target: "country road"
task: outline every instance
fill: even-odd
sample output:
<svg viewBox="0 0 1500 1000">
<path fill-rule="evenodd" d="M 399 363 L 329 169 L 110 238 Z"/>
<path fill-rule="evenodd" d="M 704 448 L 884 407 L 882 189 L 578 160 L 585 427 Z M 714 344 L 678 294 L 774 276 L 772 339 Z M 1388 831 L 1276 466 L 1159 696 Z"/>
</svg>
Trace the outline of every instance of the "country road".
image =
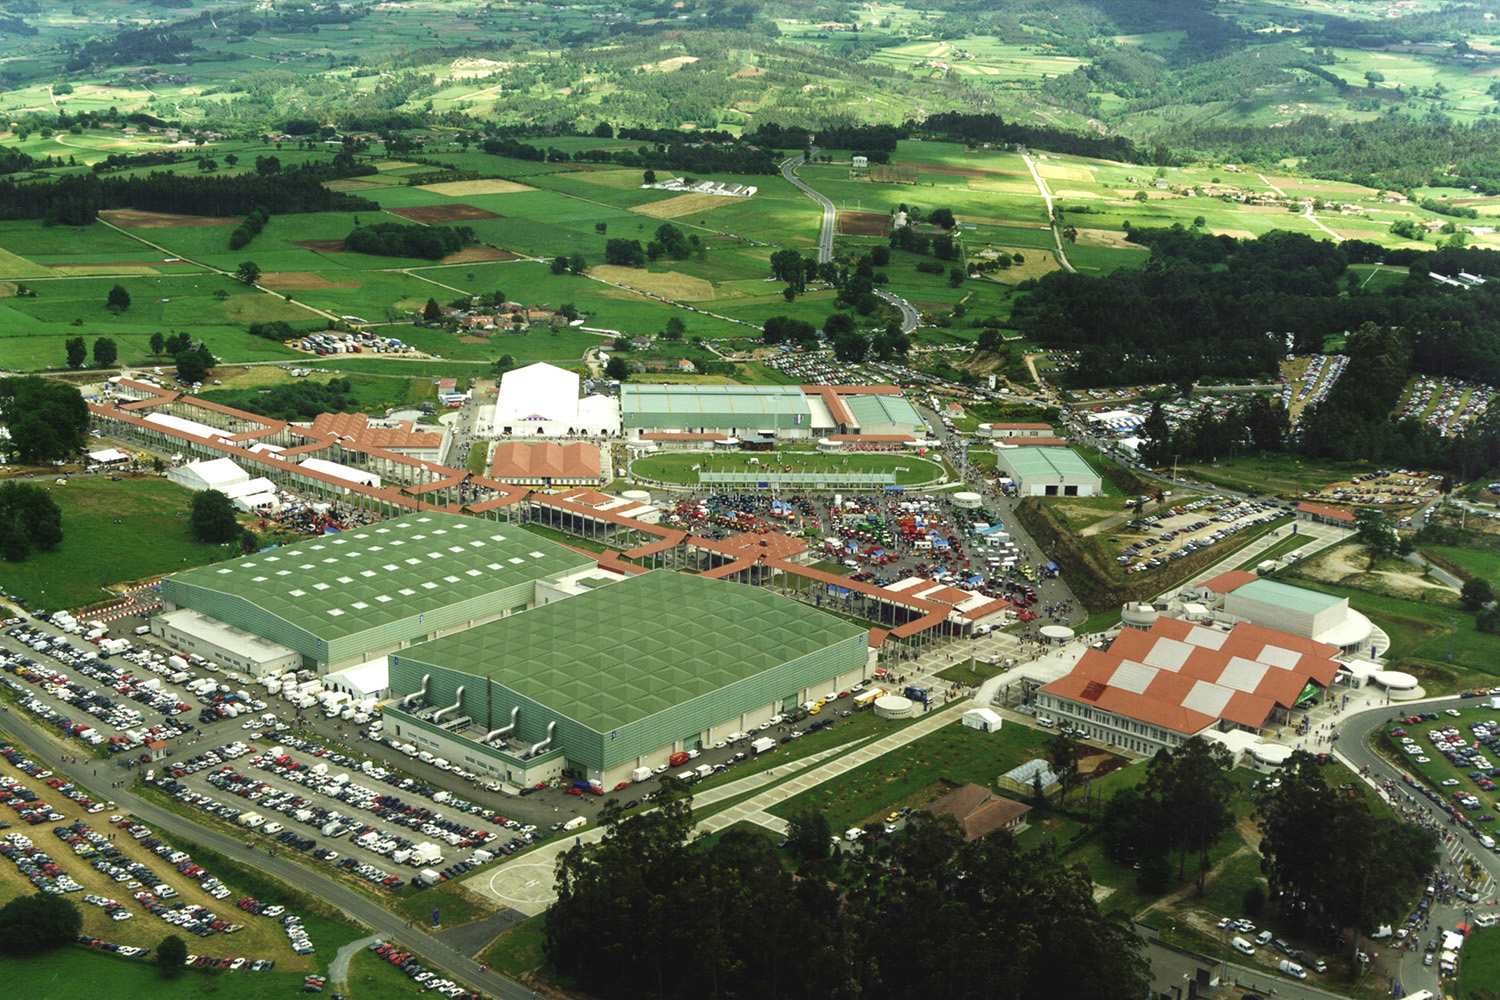
<svg viewBox="0 0 1500 1000">
<path fill-rule="evenodd" d="M 1053 206 L 1053 197 L 1029 155 L 1023 154 L 1023 159 L 1028 167 L 1041 195 L 1044 199 L 1050 227 L 1054 238 L 1055 253 L 1060 265 L 1064 270 L 1076 273 L 1076 270 L 1067 257 L 1063 245 L 1061 234 L 1056 223 Z"/>
<path fill-rule="evenodd" d="M 836 209 L 832 201 L 797 177 L 793 171 L 807 160 L 805 155 L 786 160 L 781 167 L 781 173 L 784 178 L 819 204 L 822 210 L 822 218 L 818 246 L 818 263 L 831 262 Z M 902 316 L 901 329 L 904 334 L 911 334 L 920 323 L 920 312 L 906 300 L 883 289 L 875 288 L 874 295 L 898 309 Z M 818 147 L 813 146 L 809 151 L 809 155 L 816 155 Z"/>
<path fill-rule="evenodd" d="M 816 155 L 818 147 L 814 146 L 809 149 L 809 153 L 785 161 L 780 168 L 782 176 L 821 206 L 822 216 L 817 257 L 818 263 L 826 263 L 832 260 L 833 234 L 836 210 L 832 201 L 805 183 L 794 174 L 795 169 L 804 163 L 808 155 Z"/>
</svg>

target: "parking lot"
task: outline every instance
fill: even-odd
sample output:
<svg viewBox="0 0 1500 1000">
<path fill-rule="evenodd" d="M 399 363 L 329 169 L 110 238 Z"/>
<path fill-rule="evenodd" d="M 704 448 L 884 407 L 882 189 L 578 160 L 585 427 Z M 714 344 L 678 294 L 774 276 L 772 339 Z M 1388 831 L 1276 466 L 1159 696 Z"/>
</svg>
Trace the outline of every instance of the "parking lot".
<svg viewBox="0 0 1500 1000">
<path fill-rule="evenodd" d="M 1495 816 L 1500 810 L 1500 710 L 1490 706 L 1495 696 L 1475 695 L 1472 707 L 1446 709 L 1440 713 L 1427 711 L 1396 716 L 1386 734 L 1407 769 L 1424 780 L 1419 789 L 1450 827 L 1466 830 L 1477 848 L 1500 854 L 1500 827 Z"/>
<path fill-rule="evenodd" d="M 1189 501 L 1128 522 L 1107 540 L 1122 544 L 1116 562 L 1130 574 L 1157 568 L 1201 549 L 1210 547 L 1229 539 L 1239 532 L 1287 516 L 1287 511 L 1277 504 L 1211 495 Z"/>
</svg>

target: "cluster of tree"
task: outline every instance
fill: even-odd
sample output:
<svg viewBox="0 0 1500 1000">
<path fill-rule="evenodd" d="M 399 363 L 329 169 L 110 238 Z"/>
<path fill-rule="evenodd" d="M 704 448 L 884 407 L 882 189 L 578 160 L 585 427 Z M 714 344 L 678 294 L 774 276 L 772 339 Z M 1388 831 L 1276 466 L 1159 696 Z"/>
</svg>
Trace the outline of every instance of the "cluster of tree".
<svg viewBox="0 0 1500 1000">
<path fill-rule="evenodd" d="M 765 321 L 763 329 L 763 339 L 766 344 L 816 345 L 817 340 L 817 328 L 809 322 L 784 316 L 773 316 Z"/>
<path fill-rule="evenodd" d="M 606 241 L 604 256 L 606 265 L 644 267 L 646 262 L 646 252 L 638 240 L 619 238 L 611 238 Z"/>
<path fill-rule="evenodd" d="M 266 390 L 217 390 L 208 397 L 218 402 L 274 419 L 286 421 L 310 420 L 321 413 L 334 413 L 348 411 L 357 405 L 351 380 L 346 377 L 333 379 L 322 383 L 303 380 L 273 386 Z"/>
<path fill-rule="evenodd" d="M 196 540 L 207 543 L 220 544 L 238 541 L 244 536 L 244 530 L 239 523 L 233 501 L 221 491 L 210 489 L 195 492 L 190 503 L 189 518 L 189 529 Z"/>
<path fill-rule="evenodd" d="M 239 250 L 249 244 L 264 228 L 270 218 L 270 214 L 265 208 L 257 207 L 247 214 L 239 226 L 232 231 L 229 240 L 229 250 Z"/>
<path fill-rule="evenodd" d="M 203 382 L 217 362 L 217 358 L 210 352 L 206 345 L 201 343 L 195 347 L 189 347 L 177 353 L 174 357 L 177 377 L 182 381 L 189 384 L 195 384 Z"/>
<path fill-rule="evenodd" d="M 666 256 L 676 260 L 687 260 L 701 245 L 701 238 L 696 234 L 686 235 L 677 227 L 670 223 L 664 223 L 654 232 L 654 238 L 646 244 L 646 255 L 649 260 L 654 261 Z"/>
<path fill-rule="evenodd" d="M 1202 893 L 1212 848 L 1233 824 L 1234 814 L 1230 804 L 1237 791 L 1227 772 L 1233 759 L 1223 746 L 1195 736 L 1174 750 L 1161 749 L 1147 764 L 1147 777 L 1142 784 L 1121 789 L 1107 801 L 1099 823 L 1104 850 L 1111 860 L 1121 864 L 1139 865 L 1139 880 L 1144 891 L 1155 893 L 1165 890 L 1171 878 L 1170 856 L 1177 855 L 1178 880 L 1185 878 L 1187 860 L 1194 860 L 1198 893 Z"/>
<path fill-rule="evenodd" d="M 947 233 L 941 233 L 930 237 L 918 231 L 913 224 L 894 229 L 890 237 L 890 248 L 922 255 L 930 254 L 939 260 L 958 260 L 962 254 L 960 246 L 953 236 Z"/>
<path fill-rule="evenodd" d="M 80 391 L 70 385 L 33 376 L 18 376 L 0 379 L 0 422 L 6 425 L 10 436 L 0 441 L 14 460 L 27 464 L 42 464 L 62 460 L 81 451 L 87 439 L 89 411 Z"/>
<path fill-rule="evenodd" d="M 818 262 L 811 258 L 805 258 L 796 250 L 787 249 L 773 252 L 770 258 L 770 264 L 772 275 L 775 279 L 786 283 L 789 290 L 795 294 L 805 291 L 807 282 L 816 278 L 818 273 Z"/>
<path fill-rule="evenodd" d="M 601 843 L 569 849 L 557 866 L 557 901 L 547 912 L 544 949 L 550 965 L 586 990 L 605 997 L 653 996 L 665 1000 L 754 995 L 770 1000 L 859 996 L 875 1000 L 930 995 L 961 999 L 994 997 L 997 982 L 1013 1000 L 1062 996 L 1086 1000 L 1145 994 L 1149 980 L 1138 942 L 1126 924 L 1100 916 L 1085 867 L 1064 865 L 1050 846 L 1022 852 L 1004 831 L 967 844 L 952 818 L 927 819 L 889 840 L 893 872 L 841 889 L 830 880 L 835 862 L 822 858 L 807 861 L 795 879 L 765 835 L 734 829 L 713 843 L 690 842 L 691 802 L 675 781 L 666 780 L 656 809 L 626 819 L 613 799 L 600 809 Z M 680 930 L 683 913 L 693 913 L 693 933 Z"/>
<path fill-rule="evenodd" d="M 1264 795 L 1258 805 L 1263 873 L 1268 877 L 1270 893 L 1284 918 L 1295 927 L 1332 926 L 1366 928 L 1396 922 L 1441 860 L 1436 836 L 1430 831 L 1402 820 L 1385 810 L 1372 810 L 1363 798 L 1351 798 L 1325 783 L 1316 759 L 1298 750 L 1280 771 L 1280 785 Z"/>
<path fill-rule="evenodd" d="M 246 331 L 252 336 L 279 342 L 283 342 L 291 339 L 297 335 L 290 324 L 284 321 L 251 322 Z"/>
<path fill-rule="evenodd" d="M 184 159 L 182 151 L 174 149 L 121 154 L 110 154 L 103 159 L 95 162 L 91 168 L 95 174 L 100 174 L 123 169 L 176 164 Z"/>
<path fill-rule="evenodd" d="M 474 230 L 469 226 L 424 226 L 390 222 L 384 222 L 363 226 L 358 226 L 345 237 L 344 244 L 347 251 L 384 256 L 431 259 L 435 260 L 456 252 L 474 241 Z"/>
<path fill-rule="evenodd" d="M 42 219 L 46 224 L 88 225 L 102 209 L 131 207 L 138 210 L 212 216 L 243 215 L 262 205 L 270 213 L 379 210 L 374 201 L 327 189 L 322 183 L 336 174 L 325 164 L 306 164 L 272 177 L 249 173 L 230 176 L 210 176 L 163 172 L 99 177 L 95 175 L 67 175 L 46 183 L 0 182 L 0 219 Z"/>
<path fill-rule="evenodd" d="M 82 929 L 83 924 L 82 915 L 77 906 L 65 897 L 38 892 L 30 895 L 17 896 L 0 909 L 0 926 L 7 930 L 0 938 L 0 953 L 23 958 L 42 953 L 72 942 Z"/>
<path fill-rule="evenodd" d="M 1187 461 L 1211 461 L 1253 451 L 1281 452 L 1286 447 L 1289 430 L 1288 413 L 1280 399 L 1260 394 L 1250 394 L 1218 416 L 1207 403 L 1191 419 L 1184 421 L 1174 430 L 1170 430 L 1159 400 L 1155 402 L 1142 430 L 1143 442 L 1139 450 L 1140 457 L 1147 465 L 1162 466 L 1178 458 Z"/>
<path fill-rule="evenodd" d="M 63 539 L 61 511 L 46 489 L 31 484 L 15 482 L 0 483 L 0 557 L 11 562 L 24 561 L 33 550 L 53 550 Z"/>
</svg>

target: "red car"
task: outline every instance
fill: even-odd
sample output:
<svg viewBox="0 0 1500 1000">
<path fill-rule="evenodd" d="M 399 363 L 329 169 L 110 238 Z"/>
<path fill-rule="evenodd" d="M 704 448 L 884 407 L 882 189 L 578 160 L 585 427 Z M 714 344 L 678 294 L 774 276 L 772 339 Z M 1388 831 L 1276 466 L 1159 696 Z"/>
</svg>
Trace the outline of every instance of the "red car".
<svg viewBox="0 0 1500 1000">
<path fill-rule="evenodd" d="M 685 764 L 691 759 L 689 754 L 685 752 L 679 752 L 671 755 L 668 762 L 670 766 L 677 767 Z"/>
<path fill-rule="evenodd" d="M 566 794 L 576 796 L 581 796 L 582 794 L 581 790 L 575 787 L 571 787 L 566 790 Z"/>
<path fill-rule="evenodd" d="M 615 786 L 614 791 L 620 791 L 624 790 L 628 788 L 631 783 L 623 781 Z"/>
</svg>

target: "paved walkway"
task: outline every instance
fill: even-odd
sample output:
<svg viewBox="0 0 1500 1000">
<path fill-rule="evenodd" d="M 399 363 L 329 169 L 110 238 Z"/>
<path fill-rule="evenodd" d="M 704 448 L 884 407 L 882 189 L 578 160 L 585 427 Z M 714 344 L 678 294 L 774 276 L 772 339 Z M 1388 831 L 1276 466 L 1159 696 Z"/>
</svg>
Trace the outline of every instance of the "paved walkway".
<svg viewBox="0 0 1500 1000">
<path fill-rule="evenodd" d="M 347 984 L 350 961 L 355 954 L 382 939 L 377 935 L 371 935 L 348 943 L 339 949 L 334 959 L 329 963 L 328 976 L 329 981 L 335 984 Z"/>
</svg>

